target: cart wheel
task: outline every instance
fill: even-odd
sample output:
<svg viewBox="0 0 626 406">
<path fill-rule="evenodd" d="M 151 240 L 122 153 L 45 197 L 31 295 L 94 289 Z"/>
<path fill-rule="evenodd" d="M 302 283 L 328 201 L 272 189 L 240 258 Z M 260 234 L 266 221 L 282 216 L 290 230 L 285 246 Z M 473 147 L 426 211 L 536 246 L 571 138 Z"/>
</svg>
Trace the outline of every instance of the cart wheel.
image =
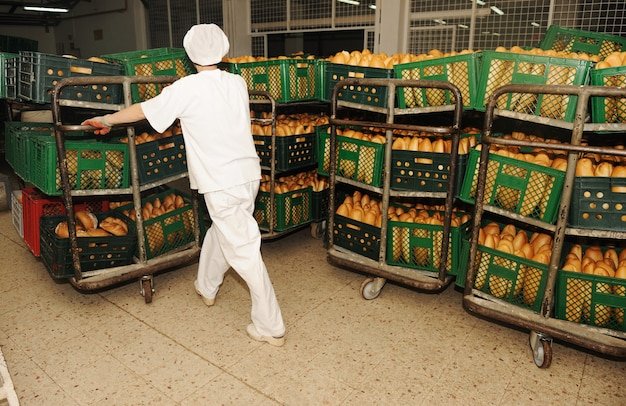
<svg viewBox="0 0 626 406">
<path fill-rule="evenodd" d="M 326 227 L 326 221 L 325 220 L 318 222 L 314 222 L 310 224 L 310 228 L 311 236 L 315 239 L 320 239 L 323 237 Z"/>
<path fill-rule="evenodd" d="M 530 335 L 530 342 L 531 348 L 533 352 L 533 359 L 537 367 L 544 369 L 548 368 L 551 364 L 552 358 L 552 340 L 539 333 L 531 332 Z"/>
<path fill-rule="evenodd" d="M 144 296 L 145 302 L 147 304 L 152 302 L 153 295 L 154 291 L 153 284 L 153 280 L 152 276 L 143 276 L 140 282 L 141 286 L 141 295 Z"/>
<path fill-rule="evenodd" d="M 379 278 L 366 278 L 361 285 L 360 290 L 362 297 L 367 300 L 371 300 L 376 299 L 379 295 L 382 289 L 383 284 L 380 284 L 380 286 L 376 283 Z"/>
</svg>

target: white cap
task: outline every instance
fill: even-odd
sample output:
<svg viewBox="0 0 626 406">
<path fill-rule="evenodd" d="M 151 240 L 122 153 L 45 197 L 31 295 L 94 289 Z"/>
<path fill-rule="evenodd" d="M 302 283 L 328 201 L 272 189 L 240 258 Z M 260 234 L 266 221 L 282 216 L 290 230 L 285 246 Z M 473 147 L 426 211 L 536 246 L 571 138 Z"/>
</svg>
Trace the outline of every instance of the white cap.
<svg viewBox="0 0 626 406">
<path fill-rule="evenodd" d="M 229 42 L 227 37 L 223 31 L 216 24 L 199 24 L 191 27 L 184 37 L 183 41 L 183 45 L 187 54 L 193 63 L 203 66 L 210 65 L 214 65 L 221 61 L 224 56 L 229 52 Z"/>
</svg>

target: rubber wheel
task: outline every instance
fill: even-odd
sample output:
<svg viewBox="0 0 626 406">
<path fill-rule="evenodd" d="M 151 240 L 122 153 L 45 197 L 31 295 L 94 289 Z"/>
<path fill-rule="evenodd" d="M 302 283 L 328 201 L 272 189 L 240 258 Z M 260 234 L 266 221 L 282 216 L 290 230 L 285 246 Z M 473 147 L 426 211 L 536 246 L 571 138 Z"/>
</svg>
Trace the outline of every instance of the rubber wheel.
<svg viewBox="0 0 626 406">
<path fill-rule="evenodd" d="M 548 368 L 551 364 L 552 358 L 552 344 L 550 340 L 539 339 L 537 344 L 533 351 L 533 359 L 537 367 L 544 369 Z"/>
<path fill-rule="evenodd" d="M 314 222 L 310 224 L 310 230 L 311 236 L 315 239 L 321 239 L 323 236 L 326 228 L 325 225 L 325 221 L 320 221 L 322 222 Z"/>
<path fill-rule="evenodd" d="M 361 285 L 360 290 L 362 297 L 367 300 L 371 300 L 376 299 L 379 295 L 382 289 L 375 289 L 375 278 L 366 278 Z"/>
<path fill-rule="evenodd" d="M 141 283 L 142 285 L 142 291 L 146 305 L 152 302 L 153 294 L 152 282 L 151 279 L 145 278 L 147 279 L 142 279 Z"/>
</svg>

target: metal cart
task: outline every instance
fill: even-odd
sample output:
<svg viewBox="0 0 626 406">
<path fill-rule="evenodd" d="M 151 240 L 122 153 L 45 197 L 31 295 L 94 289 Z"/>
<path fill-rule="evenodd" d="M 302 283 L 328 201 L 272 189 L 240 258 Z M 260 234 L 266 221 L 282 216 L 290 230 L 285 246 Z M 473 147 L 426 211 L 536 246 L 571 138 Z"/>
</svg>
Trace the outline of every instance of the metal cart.
<svg viewBox="0 0 626 406">
<path fill-rule="evenodd" d="M 131 187 L 122 189 L 82 190 L 71 190 L 64 139 L 64 133 L 68 131 L 89 131 L 94 129 L 90 126 L 72 125 L 64 125 L 60 118 L 60 106 L 68 106 L 107 110 L 121 109 L 131 104 L 131 84 L 170 83 L 178 78 L 173 76 L 146 77 L 138 76 L 107 76 L 105 77 L 80 77 L 63 79 L 53 88 L 52 97 L 53 118 L 55 126 L 55 134 L 64 204 L 67 212 L 70 244 L 75 275 L 70 279 L 70 283 L 78 289 L 84 291 L 93 291 L 108 287 L 130 280 L 140 278 L 141 291 L 146 303 L 151 303 L 154 291 L 153 274 L 159 271 L 190 263 L 198 259 L 200 248 L 200 235 L 197 197 L 192 199 L 194 226 L 194 241 L 168 253 L 151 259 L 147 259 L 144 235 L 143 219 L 141 215 L 141 192 L 186 177 L 187 173 L 178 174 L 152 183 L 140 184 L 135 139 L 135 129 L 127 126 L 128 144 L 130 159 L 130 173 Z M 72 197 L 98 195 L 120 195 L 123 194 L 132 194 L 134 207 L 137 214 L 136 223 L 138 255 L 133 264 L 129 265 L 83 272 L 80 264 Z M 122 85 L 125 103 L 122 107 L 109 104 L 61 100 L 59 95 L 64 87 L 71 86 Z"/>
<path fill-rule="evenodd" d="M 484 119 L 483 146 L 481 150 L 470 251 L 470 256 L 465 285 L 463 305 L 471 313 L 488 317 L 530 330 L 530 343 L 535 364 L 541 368 L 549 368 L 552 358 L 552 339 L 556 338 L 609 356 L 626 357 L 626 332 L 622 332 L 553 318 L 553 308 L 555 300 L 555 284 L 564 241 L 567 235 L 614 239 L 626 239 L 626 232 L 594 230 L 567 227 L 578 153 L 586 152 L 626 156 L 626 151 L 610 148 L 581 146 L 583 131 L 626 131 L 626 124 L 586 124 L 587 108 L 591 96 L 626 97 L 626 88 L 617 88 L 586 86 L 506 85 L 495 90 L 489 101 Z M 478 237 L 482 216 L 485 211 L 507 217 L 554 233 L 554 242 L 545 291 L 538 294 L 543 296 L 540 313 L 519 307 L 476 289 L 475 284 L 478 265 L 477 257 Z M 505 211 L 499 208 L 483 204 L 489 156 L 489 147 L 493 144 L 563 150 L 568 152 L 568 164 L 556 224 L 554 225 Z M 573 123 L 496 109 L 498 98 L 508 93 L 571 95 L 577 97 L 576 114 Z M 570 144 L 554 144 L 501 139 L 492 136 L 492 126 L 496 116 L 501 116 L 555 126 L 571 130 Z"/>
<path fill-rule="evenodd" d="M 384 79 L 346 79 L 338 82 L 333 90 L 330 122 L 331 126 L 330 143 L 330 188 L 328 234 L 328 259 L 330 263 L 377 276 L 363 280 L 360 291 L 363 298 L 370 300 L 377 298 L 387 279 L 423 290 L 436 292 L 444 289 L 452 282 L 452 277 L 446 273 L 452 210 L 454 201 L 461 119 L 463 108 L 462 94 L 457 87 L 446 82 L 418 80 Z M 387 265 L 385 244 L 381 243 L 377 261 L 334 245 L 334 236 L 336 185 L 340 183 L 353 186 L 382 196 L 382 225 L 380 229 L 381 242 L 386 240 L 388 224 L 387 215 L 390 197 L 430 198 L 445 199 L 445 216 L 441 249 L 442 256 L 438 273 L 427 271 Z M 452 142 L 450 161 L 450 170 L 447 192 L 398 191 L 391 188 L 392 134 L 393 129 L 429 132 L 438 135 L 450 135 Z M 337 150 L 336 129 L 338 125 L 374 126 L 386 129 L 386 141 L 384 153 L 384 182 L 382 187 L 375 187 L 336 175 L 337 163 Z M 394 108 L 397 87 L 408 87 L 441 89 L 451 92 L 455 104 L 446 106 L 403 109 Z M 337 100 L 337 92 L 343 86 L 354 88 L 380 86 L 387 86 L 387 108 L 376 107 Z M 412 124 L 401 124 L 395 122 L 397 116 L 445 111 L 453 111 L 452 125 L 438 127 Z M 379 113 L 386 115 L 386 122 L 375 122 L 359 121 L 337 118 L 338 107 L 343 107 Z"/>
<path fill-rule="evenodd" d="M 270 166 L 260 166 L 263 171 L 269 171 L 270 179 L 269 222 L 267 230 L 262 230 L 261 236 L 263 240 L 273 240 L 302 229 L 309 226 L 311 230 L 311 235 L 315 238 L 320 238 L 324 226 L 323 222 L 319 222 L 309 221 L 289 229 L 282 231 L 276 231 L 276 217 L 275 192 L 274 188 L 276 177 L 279 173 L 276 167 L 276 155 L 277 151 L 276 140 L 276 115 L 277 105 L 274 99 L 270 96 L 269 92 L 263 91 L 249 90 L 250 102 L 251 105 L 269 105 L 271 114 L 270 118 L 263 119 L 261 118 L 252 118 L 252 123 L 264 125 L 272 125 Z M 306 167 L 299 169 L 301 170 L 307 169 Z"/>
</svg>

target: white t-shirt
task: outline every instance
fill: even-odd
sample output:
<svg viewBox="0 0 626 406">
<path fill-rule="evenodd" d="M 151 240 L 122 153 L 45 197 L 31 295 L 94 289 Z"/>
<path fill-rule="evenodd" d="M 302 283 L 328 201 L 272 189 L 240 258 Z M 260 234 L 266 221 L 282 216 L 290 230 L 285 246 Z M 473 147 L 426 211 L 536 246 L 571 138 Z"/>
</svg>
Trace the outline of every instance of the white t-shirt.
<svg viewBox="0 0 626 406">
<path fill-rule="evenodd" d="M 142 109 L 151 126 L 158 132 L 164 131 L 178 118 L 181 123 L 186 149 L 190 186 L 202 193 L 222 190 L 262 178 L 260 164 L 251 133 L 248 91 L 244 80 L 240 76 L 219 70 L 210 70 L 183 77 L 164 89 L 158 96 L 141 103 Z"/>
</svg>

